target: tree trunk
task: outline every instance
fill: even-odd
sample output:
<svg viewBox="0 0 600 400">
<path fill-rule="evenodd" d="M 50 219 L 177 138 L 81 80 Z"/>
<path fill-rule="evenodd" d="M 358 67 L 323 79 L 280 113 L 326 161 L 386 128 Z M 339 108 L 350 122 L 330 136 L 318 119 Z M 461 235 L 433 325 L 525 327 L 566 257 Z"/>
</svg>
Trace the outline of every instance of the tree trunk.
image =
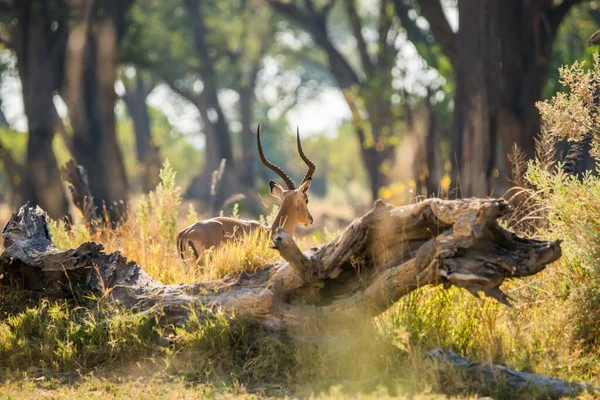
<svg viewBox="0 0 600 400">
<path fill-rule="evenodd" d="M 116 222 L 121 218 L 126 209 L 127 187 L 121 154 L 117 147 L 114 116 L 114 74 L 110 68 L 116 68 L 114 36 L 107 21 L 101 23 L 96 36 L 88 33 L 89 15 L 86 19 L 82 3 L 74 1 L 71 5 L 72 26 L 70 31 L 65 58 L 65 73 L 64 98 L 68 108 L 69 117 L 73 132 L 73 148 L 77 162 L 87 170 L 90 177 L 90 187 L 98 215 L 102 217 L 105 207 L 111 221 Z"/>
<path fill-rule="evenodd" d="M 457 84 L 453 148 L 461 162 L 459 184 L 463 196 L 486 196 L 492 193 L 492 175 L 494 168 L 505 164 L 514 144 L 518 145 L 529 158 L 534 157 L 535 139 L 540 130 L 540 116 L 535 104 L 541 97 L 553 44 L 558 27 L 572 6 L 582 0 L 567 0 L 556 6 L 549 0 L 537 0 L 524 3 L 520 0 L 497 1 L 493 0 L 464 0 L 459 3 L 459 31 L 457 35 L 458 50 L 455 68 Z M 496 185 L 501 191 L 507 188 L 508 177 L 501 176 Z M 502 143 L 502 159 L 496 160 L 496 145 Z"/>
<path fill-rule="evenodd" d="M 128 185 L 123 158 L 117 140 L 115 114 L 114 110 L 117 97 L 114 86 L 117 78 L 118 54 L 118 43 L 115 22 L 116 16 L 111 15 L 109 9 L 109 14 L 105 17 L 99 19 L 95 25 L 95 34 L 97 69 L 97 75 L 100 97 L 100 114 L 103 122 L 105 143 L 106 148 L 104 165 L 109 182 L 110 200 L 120 202 L 116 207 L 116 217 L 122 216 L 126 210 L 126 205 L 123 200 L 127 201 Z"/>
<path fill-rule="evenodd" d="M 240 110 L 242 129 L 241 135 L 242 143 L 242 155 L 241 162 L 240 179 L 243 184 L 248 187 L 254 187 L 255 183 L 255 171 L 254 167 L 255 155 L 255 137 L 253 129 L 253 117 L 252 112 L 255 98 L 254 91 L 254 78 L 250 87 L 242 88 L 239 93 L 240 95 Z"/>
<path fill-rule="evenodd" d="M 21 185 L 23 200 L 33 205 L 38 204 L 46 208 L 52 218 L 58 219 L 68 215 L 68 205 L 52 146 L 54 136 L 53 127 L 53 96 L 57 86 L 58 77 L 57 72 L 60 60 L 57 54 L 60 52 L 61 42 L 64 38 L 60 31 L 53 32 L 51 26 L 53 21 L 45 1 L 30 1 L 19 4 L 19 26 L 14 39 L 16 44 L 17 66 L 22 85 L 24 109 L 28 122 L 29 134 L 27 143 L 25 167 Z"/>
<path fill-rule="evenodd" d="M 487 34 L 489 21 L 489 0 L 464 0 L 459 3 L 459 23 L 458 42 L 459 42 L 456 72 L 457 80 L 456 104 L 461 104 L 455 111 L 455 133 L 462 143 L 461 150 L 461 161 L 459 191 L 464 197 L 477 196 L 484 197 L 491 194 L 491 178 L 495 163 L 496 133 L 491 122 L 492 116 L 488 105 L 491 94 L 488 80 L 489 38 Z"/>
<path fill-rule="evenodd" d="M 208 203 L 214 200 L 216 204 L 216 199 L 211 199 L 212 176 L 214 171 L 219 170 L 221 159 L 221 153 L 217 137 L 218 135 L 209 117 L 209 108 L 202 94 L 194 99 L 194 104 L 200 113 L 200 117 L 205 138 L 205 161 L 201 171 L 192 181 L 185 194 L 185 197 L 196 199 L 204 203 Z M 226 165 L 225 172 L 229 173 L 230 165 Z"/>
<path fill-rule="evenodd" d="M 0 143 L 0 161 L 4 174 L 6 174 L 11 186 L 11 193 L 7 193 L 7 196 L 4 200 L 12 207 L 16 207 L 15 204 L 22 204 L 21 193 L 22 195 L 21 181 L 25 176 L 25 168 L 15 160 L 10 151 L 7 149 Z"/>
<path fill-rule="evenodd" d="M 8 178 L 10 185 L 10 190 L 3 199 L 6 202 L 15 209 L 19 204 L 23 204 L 21 197 L 22 193 L 21 184 L 21 180 L 25 177 L 24 166 L 20 165 L 14 158 L 10 151 L 7 149 L 0 142 L 0 161 L 4 173 Z M 2 102 L 0 99 L 0 127 L 10 128 L 9 123 L 2 110 Z"/>
<path fill-rule="evenodd" d="M 494 129 L 502 143 L 502 156 L 501 164 L 507 164 L 507 156 L 512 150 L 513 144 L 517 144 L 529 158 L 533 158 L 535 149 L 535 137 L 540 133 L 540 116 L 535 103 L 541 99 L 557 27 L 545 26 L 549 14 L 548 7 L 542 6 L 543 1 L 532 2 L 527 8 L 518 0 L 511 0 L 500 4 L 496 2 L 491 5 L 491 12 L 494 18 L 489 21 L 489 26 L 491 42 L 489 63 L 490 85 L 495 95 L 489 99 L 492 111 L 496 117 L 492 122 L 496 125 Z M 507 184 L 507 177 L 501 177 L 500 184 Z M 520 29 L 513 29 L 516 25 Z"/>
<path fill-rule="evenodd" d="M 194 97 L 186 96 L 189 100 L 193 101 L 199 111 L 205 137 L 205 162 L 201 172 L 193 180 L 183 196 L 198 200 L 209 205 L 208 209 L 211 214 L 218 211 L 224 204 L 233 202 L 242 203 L 242 210 L 254 213 L 258 213 L 264 210 L 254 188 L 240 183 L 240 178 L 237 171 L 230 165 L 226 158 L 220 158 L 220 146 L 216 131 L 209 118 L 209 108 L 203 94 Z M 226 160 L 224 169 L 221 173 L 223 159 Z M 250 149 L 254 151 L 255 147 L 252 142 Z"/>
<path fill-rule="evenodd" d="M 438 148 L 439 142 L 437 136 L 437 130 L 438 128 L 435 110 L 430 98 L 431 94 L 428 92 L 426 100 L 426 104 L 428 120 L 426 136 L 425 137 L 425 157 L 427 168 L 427 173 L 425 179 L 425 186 L 428 196 L 435 195 L 439 195 L 441 174 L 440 161 Z"/>
<path fill-rule="evenodd" d="M 185 195 L 203 200 L 206 198 L 207 188 L 210 188 L 210 180 L 205 179 L 219 166 L 220 160 L 224 158 L 227 162 L 227 175 L 236 170 L 234 161 L 229 129 L 218 98 L 218 86 L 217 77 L 206 41 L 206 34 L 205 17 L 199 0 L 185 0 L 185 5 L 188 17 L 188 22 L 193 35 L 194 48 L 200 61 L 199 71 L 204 87 L 200 97 L 202 104 L 197 104 L 201 114 L 207 145 L 207 161 L 201 174 L 193 180 Z M 235 177 L 227 180 L 237 184 Z M 216 151 L 209 155 L 213 146 Z M 224 189 L 229 184 L 223 184 Z"/>
<path fill-rule="evenodd" d="M 125 93 L 122 97 L 133 123 L 136 142 L 136 155 L 139 163 L 142 167 L 142 172 L 140 181 L 142 190 L 146 192 L 155 187 L 158 183 L 158 178 L 160 167 L 160 161 L 159 150 L 154 144 L 152 140 L 150 121 L 146 100 L 153 88 L 153 85 L 149 85 L 140 77 L 138 71 L 135 88 L 131 89 L 127 87 Z"/>
<path fill-rule="evenodd" d="M 416 140 L 416 147 L 414 153 L 414 158 L 412 166 L 416 189 L 415 194 L 419 196 L 439 196 L 440 173 L 439 168 L 440 161 L 437 147 L 439 143 L 437 139 L 437 127 L 435 111 L 430 98 L 431 94 L 428 90 L 425 100 L 425 115 L 427 119 L 426 130 L 424 134 L 416 131 L 414 120 L 413 112 L 409 104 L 405 104 L 404 118 L 406 122 L 406 129 L 409 134 L 414 136 Z"/>
<path fill-rule="evenodd" d="M 381 188 L 390 184 L 390 177 L 388 173 L 394 165 L 395 157 L 395 147 L 387 144 L 387 138 L 383 133 L 384 129 L 392 132 L 393 126 L 392 119 L 388 114 L 390 110 L 384 109 L 385 105 L 378 107 L 373 104 L 369 105 L 369 120 L 365 122 L 361 116 L 361 112 L 353 96 L 348 89 L 343 91 L 345 99 L 352 113 L 353 122 L 360 145 L 361 155 L 362 160 L 369 178 L 369 182 L 372 199 L 377 199 Z M 371 135 L 370 139 L 367 138 L 363 125 L 369 124 Z"/>
<path fill-rule="evenodd" d="M 359 138 L 364 137 L 364 131 L 360 127 L 356 130 L 361 144 L 361 154 L 369 179 L 370 190 L 372 199 L 378 199 L 380 189 L 390 184 L 390 177 L 384 170 L 387 161 L 391 161 L 394 156 L 394 148 L 388 147 L 382 149 L 375 146 L 367 146 L 364 139 L 362 140 Z"/>
</svg>

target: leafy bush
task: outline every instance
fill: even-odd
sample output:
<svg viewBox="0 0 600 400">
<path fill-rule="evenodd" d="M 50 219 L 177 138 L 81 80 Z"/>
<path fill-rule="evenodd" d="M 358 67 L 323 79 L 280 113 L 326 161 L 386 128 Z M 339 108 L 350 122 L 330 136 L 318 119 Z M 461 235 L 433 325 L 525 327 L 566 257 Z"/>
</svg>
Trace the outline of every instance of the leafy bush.
<svg viewBox="0 0 600 400">
<path fill-rule="evenodd" d="M 562 139 L 575 142 L 591 137 L 593 157 L 600 161 L 600 113 L 597 88 L 600 84 L 600 56 L 596 55 L 592 67 L 587 69 L 581 62 L 560 69 L 561 82 L 568 90 L 547 101 L 538 104 L 543 122 L 542 134 L 538 140 L 535 160 L 525 160 L 515 151 L 515 175 L 524 177 L 514 197 L 519 200 L 516 220 L 507 220 L 507 225 L 523 234 L 562 240 L 563 257 L 544 272 L 521 282 L 505 282 L 505 289 L 513 299 L 514 309 L 499 306 L 487 299 L 479 300 L 460 290 L 445 291 L 438 288 L 425 288 L 404 298 L 396 308 L 388 313 L 389 323 L 400 331 L 406 332 L 408 344 L 424 350 L 440 347 L 453 349 L 458 353 L 473 358 L 500 362 L 512 367 L 572 379 L 585 380 L 600 373 L 598 365 L 600 344 L 600 230 L 600 177 L 590 171 L 580 177 L 568 173 L 564 164 L 556 159 L 558 145 Z"/>
</svg>

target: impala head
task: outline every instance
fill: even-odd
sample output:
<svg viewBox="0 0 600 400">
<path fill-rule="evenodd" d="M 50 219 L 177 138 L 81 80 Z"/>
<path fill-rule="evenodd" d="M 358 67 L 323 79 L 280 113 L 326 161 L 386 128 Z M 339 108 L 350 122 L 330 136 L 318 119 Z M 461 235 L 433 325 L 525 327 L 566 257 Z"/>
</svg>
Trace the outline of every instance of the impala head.
<svg viewBox="0 0 600 400">
<path fill-rule="evenodd" d="M 308 197 L 307 193 L 310 187 L 312 176 L 316 168 L 314 163 L 306 157 L 302 149 L 301 143 L 298 129 L 297 134 L 297 142 L 298 152 L 303 161 L 308 165 L 308 171 L 297 189 L 293 182 L 281 168 L 273 164 L 266 159 L 263 152 L 260 140 L 260 125 L 257 130 L 257 143 L 259 155 L 262 162 L 265 166 L 279 175 L 285 183 L 285 188 L 273 181 L 269 182 L 271 195 L 275 197 L 281 201 L 280 209 L 272 228 L 281 227 L 288 233 L 292 234 L 297 224 L 302 224 L 306 226 L 313 224 L 313 218 L 308 209 Z"/>
</svg>

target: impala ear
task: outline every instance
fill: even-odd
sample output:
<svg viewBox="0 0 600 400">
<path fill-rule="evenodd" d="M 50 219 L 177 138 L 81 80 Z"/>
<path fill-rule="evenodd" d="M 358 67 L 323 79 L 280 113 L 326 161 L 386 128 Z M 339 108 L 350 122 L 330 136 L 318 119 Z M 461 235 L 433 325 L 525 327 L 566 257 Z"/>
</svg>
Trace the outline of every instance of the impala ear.
<svg viewBox="0 0 600 400">
<path fill-rule="evenodd" d="M 305 193 L 309 190 L 311 183 L 311 178 L 308 178 L 307 180 L 302 183 L 298 190 L 303 193 Z"/>
<path fill-rule="evenodd" d="M 283 197 L 284 189 L 279 185 L 273 181 L 269 181 L 270 191 L 271 195 L 283 201 Z"/>
</svg>

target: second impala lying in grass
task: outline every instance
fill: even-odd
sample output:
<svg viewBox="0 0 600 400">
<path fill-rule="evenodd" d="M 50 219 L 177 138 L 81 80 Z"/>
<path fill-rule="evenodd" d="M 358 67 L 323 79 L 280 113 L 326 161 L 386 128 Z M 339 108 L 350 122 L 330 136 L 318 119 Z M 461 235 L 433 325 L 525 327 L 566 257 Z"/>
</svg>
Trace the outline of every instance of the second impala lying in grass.
<svg viewBox="0 0 600 400">
<path fill-rule="evenodd" d="M 281 201 L 279 211 L 271 227 L 263 226 L 258 221 L 221 217 L 198 221 L 179 232 L 176 243 L 180 255 L 184 260 L 187 246 L 191 248 L 197 259 L 204 250 L 221 245 L 225 241 L 235 239 L 261 228 L 267 233 L 271 233 L 276 229 L 280 227 L 290 235 L 294 233 L 296 227 L 299 223 L 307 226 L 313 223 L 313 218 L 308 209 L 308 198 L 307 193 L 310 187 L 312 176 L 315 170 L 315 165 L 305 155 L 302 149 L 299 135 L 297 131 L 297 145 L 299 155 L 309 168 L 298 189 L 281 168 L 271 163 L 265 158 L 260 141 L 260 126 L 257 131 L 257 146 L 260 159 L 265 166 L 278 174 L 286 184 L 287 190 L 273 181 L 269 182 L 270 194 Z"/>
</svg>

